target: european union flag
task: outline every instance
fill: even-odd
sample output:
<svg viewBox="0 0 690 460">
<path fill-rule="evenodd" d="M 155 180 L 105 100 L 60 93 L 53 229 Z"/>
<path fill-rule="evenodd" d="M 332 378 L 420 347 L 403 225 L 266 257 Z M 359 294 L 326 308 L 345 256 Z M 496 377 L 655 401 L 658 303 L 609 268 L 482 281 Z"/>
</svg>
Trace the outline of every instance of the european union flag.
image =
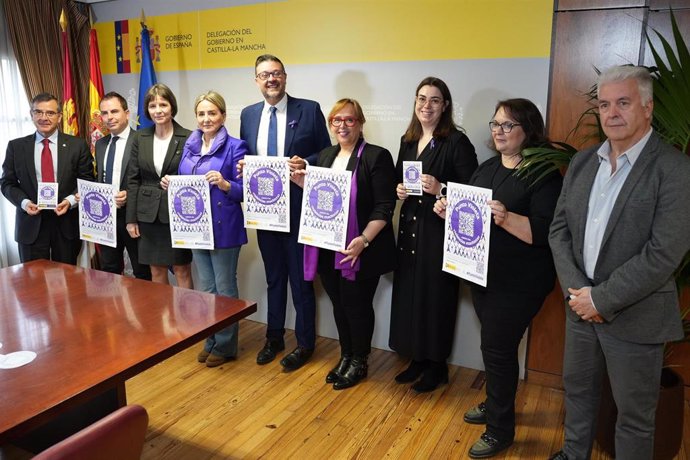
<svg viewBox="0 0 690 460">
<path fill-rule="evenodd" d="M 144 101 L 145 95 L 149 88 L 156 83 L 156 76 L 151 58 L 150 45 L 150 34 L 147 27 L 142 22 L 141 39 L 141 68 L 138 101 L 138 120 L 139 122 L 138 129 L 141 129 L 153 126 L 153 122 L 144 115 L 147 109 L 144 105 Z"/>
</svg>

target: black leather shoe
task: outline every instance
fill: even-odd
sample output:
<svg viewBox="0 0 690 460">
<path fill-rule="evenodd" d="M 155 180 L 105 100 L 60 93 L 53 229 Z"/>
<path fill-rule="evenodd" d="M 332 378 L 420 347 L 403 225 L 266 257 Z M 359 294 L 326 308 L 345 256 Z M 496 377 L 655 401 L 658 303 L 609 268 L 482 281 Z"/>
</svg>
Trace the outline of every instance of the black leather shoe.
<svg viewBox="0 0 690 460">
<path fill-rule="evenodd" d="M 468 456 L 473 459 L 480 459 L 492 457 L 511 446 L 514 440 L 499 440 L 492 435 L 485 432 L 478 441 L 473 444 L 468 453 Z"/>
<path fill-rule="evenodd" d="M 487 424 L 486 407 L 485 401 L 480 403 L 480 404 L 476 406 L 469 410 L 465 413 L 463 418 L 466 423 L 473 424 Z"/>
<path fill-rule="evenodd" d="M 553 454 L 549 457 L 549 460 L 568 460 L 568 458 L 566 454 L 561 450 Z"/>
<path fill-rule="evenodd" d="M 333 385 L 334 390 L 342 390 L 354 386 L 362 380 L 367 377 L 368 371 L 367 357 L 360 357 L 354 356 L 351 361 L 350 365 L 340 378 Z"/>
<path fill-rule="evenodd" d="M 299 346 L 290 353 L 283 358 L 279 363 L 283 366 L 283 370 L 288 372 L 293 371 L 303 366 L 309 359 L 312 355 L 315 349 L 309 349 Z"/>
<path fill-rule="evenodd" d="M 418 361 L 412 360 L 409 365 L 405 370 L 395 376 L 395 381 L 401 384 L 406 383 L 410 383 L 414 382 L 421 376 L 423 372 L 428 366 L 428 361 Z"/>
<path fill-rule="evenodd" d="M 283 341 L 279 341 L 267 340 L 263 348 L 258 352 L 256 361 L 258 365 L 263 365 L 269 363 L 274 360 L 278 352 L 284 350 L 285 346 Z"/>
<path fill-rule="evenodd" d="M 440 385 L 448 383 L 448 369 L 446 363 L 430 362 L 429 367 L 423 371 L 422 378 L 414 384 L 412 385 L 412 389 L 419 393 L 422 393 L 434 391 Z"/>
<path fill-rule="evenodd" d="M 340 360 L 336 366 L 329 372 L 326 378 L 326 383 L 332 384 L 339 380 L 350 365 L 352 357 L 351 355 L 342 355 Z"/>
</svg>

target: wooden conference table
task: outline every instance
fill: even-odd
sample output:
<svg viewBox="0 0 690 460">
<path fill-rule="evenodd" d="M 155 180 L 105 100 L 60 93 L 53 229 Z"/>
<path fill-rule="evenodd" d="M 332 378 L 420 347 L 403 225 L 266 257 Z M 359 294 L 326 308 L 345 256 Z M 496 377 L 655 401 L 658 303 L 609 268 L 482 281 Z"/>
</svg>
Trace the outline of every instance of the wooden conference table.
<svg viewBox="0 0 690 460">
<path fill-rule="evenodd" d="M 0 369 L 0 444 L 22 436 L 30 443 L 43 436 L 62 438 L 121 406 L 126 404 L 125 380 L 179 352 L 209 335 L 255 312 L 256 303 L 145 281 L 49 261 L 42 260 L 0 269 L 0 354 L 23 350 L 37 352 L 34 362 L 15 369 Z M 39 451 L 57 440 L 49 439 L 37 443 Z M 79 418 L 76 422 L 62 420 L 71 417 Z M 66 424 L 74 424 L 63 433 Z"/>
</svg>

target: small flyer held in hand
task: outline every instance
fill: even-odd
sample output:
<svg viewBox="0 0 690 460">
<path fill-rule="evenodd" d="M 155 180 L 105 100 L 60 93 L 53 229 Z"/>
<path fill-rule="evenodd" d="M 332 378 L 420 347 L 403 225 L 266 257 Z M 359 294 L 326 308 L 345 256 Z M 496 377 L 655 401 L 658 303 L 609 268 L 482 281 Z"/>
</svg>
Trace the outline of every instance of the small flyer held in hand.
<svg viewBox="0 0 690 460">
<path fill-rule="evenodd" d="M 57 209 L 58 183 L 54 182 L 38 182 L 38 190 L 37 205 L 39 209 Z"/>
<path fill-rule="evenodd" d="M 408 195 L 414 195 L 418 196 L 423 195 L 421 178 L 422 172 L 422 161 L 403 161 L 403 183 Z"/>
</svg>

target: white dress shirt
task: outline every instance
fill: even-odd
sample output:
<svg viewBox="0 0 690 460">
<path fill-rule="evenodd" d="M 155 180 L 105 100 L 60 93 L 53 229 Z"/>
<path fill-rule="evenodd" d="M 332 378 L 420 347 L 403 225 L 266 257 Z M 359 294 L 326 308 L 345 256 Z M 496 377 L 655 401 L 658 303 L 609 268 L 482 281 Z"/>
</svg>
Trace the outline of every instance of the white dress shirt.
<svg viewBox="0 0 690 460">
<path fill-rule="evenodd" d="M 121 181 L 122 168 L 124 168 L 123 161 L 126 143 L 131 132 L 131 129 L 128 125 L 118 136 L 117 134 L 118 139 L 115 145 L 115 158 L 113 166 L 112 183 L 118 191 Z M 112 135 L 108 144 L 107 144 L 103 161 L 103 173 L 106 173 L 110 148 L 112 141 Z"/>
</svg>

